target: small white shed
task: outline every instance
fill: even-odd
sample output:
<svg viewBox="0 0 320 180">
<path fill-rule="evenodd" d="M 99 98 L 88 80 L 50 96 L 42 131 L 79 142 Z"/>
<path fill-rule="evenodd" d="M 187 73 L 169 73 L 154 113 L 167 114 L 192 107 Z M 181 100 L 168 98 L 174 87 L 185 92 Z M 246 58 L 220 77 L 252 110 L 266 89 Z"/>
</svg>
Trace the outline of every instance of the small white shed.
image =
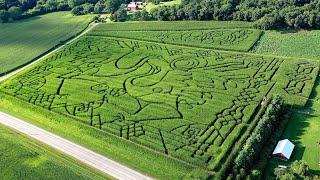
<svg viewBox="0 0 320 180">
<path fill-rule="evenodd" d="M 294 148 L 294 144 L 289 141 L 288 139 L 284 139 L 284 140 L 279 141 L 276 147 L 273 152 L 273 155 L 281 159 L 286 161 L 289 160 Z"/>
</svg>

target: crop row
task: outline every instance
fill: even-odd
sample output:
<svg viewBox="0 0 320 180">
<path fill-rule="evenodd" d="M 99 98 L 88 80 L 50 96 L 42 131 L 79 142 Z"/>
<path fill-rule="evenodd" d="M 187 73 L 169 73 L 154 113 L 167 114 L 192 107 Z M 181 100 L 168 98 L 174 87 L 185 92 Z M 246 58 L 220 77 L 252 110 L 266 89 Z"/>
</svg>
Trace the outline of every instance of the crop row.
<svg viewBox="0 0 320 180">
<path fill-rule="evenodd" d="M 131 39 L 147 41 L 165 43 L 177 45 L 182 45 L 195 47 L 206 48 L 222 49 L 226 50 L 243 51 L 249 51 L 259 38 L 262 32 L 258 30 L 242 29 L 223 29 L 209 30 L 187 31 L 137 31 L 139 32 L 131 31 L 102 31 L 98 28 L 90 32 L 89 35 L 100 36 L 114 37 Z"/>
<path fill-rule="evenodd" d="M 88 36 L 72 44 L 30 69 L 1 85 L 1 91 L 30 103 L 73 118 L 94 127 L 148 147 L 160 152 L 187 162 L 214 170 L 227 155 L 230 149 L 242 135 L 242 131 L 253 123 L 252 117 L 259 109 L 259 105 L 264 98 L 274 93 L 284 95 L 287 102 L 294 102 L 299 100 L 301 106 L 307 101 L 299 99 L 311 93 L 310 89 L 318 73 L 319 65 L 312 61 L 294 60 L 234 53 L 229 53 L 210 50 L 198 50 L 174 46 L 104 37 Z M 294 72 L 302 72 L 303 76 L 294 76 Z"/>
</svg>

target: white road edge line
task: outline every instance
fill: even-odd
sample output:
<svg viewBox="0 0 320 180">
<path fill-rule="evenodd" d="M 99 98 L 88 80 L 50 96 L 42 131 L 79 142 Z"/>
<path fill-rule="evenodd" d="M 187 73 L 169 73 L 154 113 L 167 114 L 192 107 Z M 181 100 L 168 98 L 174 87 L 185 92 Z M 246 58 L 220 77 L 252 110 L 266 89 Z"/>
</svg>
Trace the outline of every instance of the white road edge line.
<svg viewBox="0 0 320 180">
<path fill-rule="evenodd" d="M 72 142 L 54 134 L 40 128 L 31 124 L 14 117 L 10 115 L 0 112 L 0 123 L 1 123 L 26 135 L 31 137 L 60 151 L 84 163 L 105 173 L 117 179 L 124 180 L 147 180 L 151 179 L 151 178 L 129 168 L 88 149 Z"/>
</svg>

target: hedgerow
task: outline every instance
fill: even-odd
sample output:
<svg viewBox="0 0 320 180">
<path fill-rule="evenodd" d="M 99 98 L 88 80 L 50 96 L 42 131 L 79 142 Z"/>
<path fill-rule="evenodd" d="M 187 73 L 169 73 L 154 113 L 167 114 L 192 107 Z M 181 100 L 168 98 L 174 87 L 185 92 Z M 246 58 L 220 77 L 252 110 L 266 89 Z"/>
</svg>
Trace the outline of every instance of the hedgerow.
<svg viewBox="0 0 320 180">
<path fill-rule="evenodd" d="M 238 142 L 256 125 L 255 115 L 260 112 L 262 99 L 269 96 L 271 92 L 277 92 L 282 95 L 297 91 L 289 97 L 293 99 L 298 98 L 302 95 L 309 93 L 309 89 L 300 88 L 302 83 L 306 87 L 313 83 L 319 66 L 316 62 L 297 59 L 291 60 L 266 56 L 226 52 L 176 46 L 158 43 L 93 36 L 86 36 L 61 50 L 47 59 L 1 85 L 1 91 L 26 102 L 72 118 L 95 128 L 152 149 L 162 154 L 210 171 L 219 171 L 222 167 L 221 163 L 227 160 L 234 145 L 240 146 Z M 293 68 L 303 72 L 312 79 L 293 78 L 290 74 L 291 69 L 283 68 L 289 64 Z M 290 83 L 290 91 L 286 89 Z"/>
<path fill-rule="evenodd" d="M 260 152 L 264 144 L 269 140 L 270 136 L 274 130 L 278 120 L 278 116 L 281 111 L 281 108 L 283 104 L 283 100 L 279 95 L 278 97 L 277 95 L 272 97 L 271 102 L 268 106 L 264 114 L 258 123 L 251 135 L 247 140 L 241 151 L 239 153 L 235 160 L 236 167 L 239 169 L 243 168 L 244 169 L 249 170 L 253 165 L 255 161 L 259 156 L 259 152 Z"/>
</svg>

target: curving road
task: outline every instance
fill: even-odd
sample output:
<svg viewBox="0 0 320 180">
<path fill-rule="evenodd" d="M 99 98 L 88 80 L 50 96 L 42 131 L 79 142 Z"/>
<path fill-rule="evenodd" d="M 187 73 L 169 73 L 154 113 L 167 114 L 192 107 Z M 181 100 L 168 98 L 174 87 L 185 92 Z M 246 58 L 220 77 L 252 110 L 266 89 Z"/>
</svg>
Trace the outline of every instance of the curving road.
<svg viewBox="0 0 320 180">
<path fill-rule="evenodd" d="M 56 135 L 40 128 L 9 115 L 2 112 L 0 112 L 0 123 L 1 123 L 24 134 L 52 147 L 74 158 L 83 163 L 101 171 L 117 179 L 130 180 L 146 180 L 151 178 L 118 163 L 88 149 Z"/>
</svg>

